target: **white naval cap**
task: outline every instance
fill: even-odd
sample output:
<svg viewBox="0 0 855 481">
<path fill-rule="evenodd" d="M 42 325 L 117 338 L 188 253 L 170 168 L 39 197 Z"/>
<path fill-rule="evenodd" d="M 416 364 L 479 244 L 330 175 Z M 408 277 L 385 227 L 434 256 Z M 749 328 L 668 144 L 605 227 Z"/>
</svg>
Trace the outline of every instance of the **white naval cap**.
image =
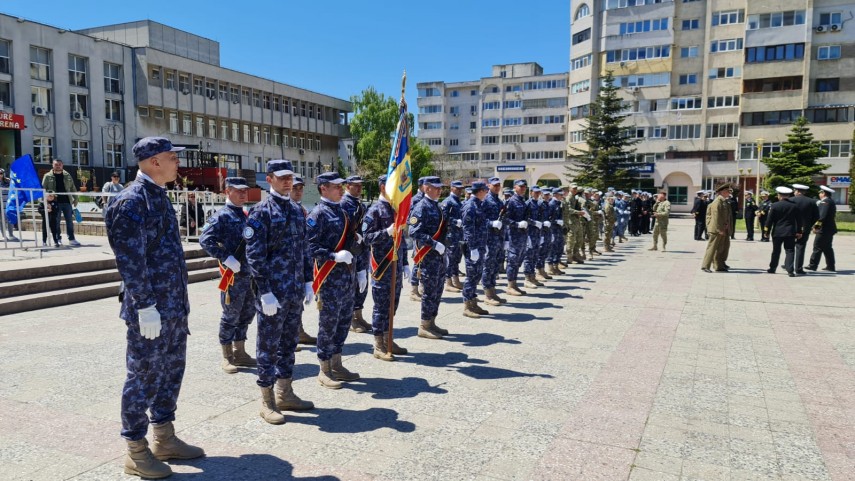
<svg viewBox="0 0 855 481">
<path fill-rule="evenodd" d="M 805 185 L 801 184 L 792 184 L 792 188 L 796 190 L 809 190 L 809 187 Z"/>
<path fill-rule="evenodd" d="M 775 189 L 777 193 L 782 194 L 792 194 L 793 190 L 790 188 L 784 186 L 780 186 Z"/>
<path fill-rule="evenodd" d="M 825 185 L 821 185 L 823 186 L 820 186 L 820 189 L 828 193 L 834 193 L 834 189 L 831 188 Z"/>
</svg>

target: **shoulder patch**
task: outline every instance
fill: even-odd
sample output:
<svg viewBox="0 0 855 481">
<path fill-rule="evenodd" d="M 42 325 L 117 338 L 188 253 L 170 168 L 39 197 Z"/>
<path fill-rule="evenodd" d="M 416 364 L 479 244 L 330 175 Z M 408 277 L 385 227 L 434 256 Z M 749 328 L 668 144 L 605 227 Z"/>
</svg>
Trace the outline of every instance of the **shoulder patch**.
<svg viewBox="0 0 855 481">
<path fill-rule="evenodd" d="M 248 225 L 254 229 L 258 229 L 261 227 L 261 223 L 256 219 L 254 218 L 250 218 L 247 222 Z"/>
<path fill-rule="evenodd" d="M 307 225 L 311 226 L 309 227 L 315 227 L 316 225 L 316 220 L 310 217 L 306 221 Z"/>
<path fill-rule="evenodd" d="M 207 220 L 207 224 L 211 224 L 212 225 L 217 223 L 217 216 L 212 216 Z"/>
<path fill-rule="evenodd" d="M 248 226 L 244 228 L 243 233 L 243 238 L 247 240 L 251 240 L 255 233 L 255 230 L 251 227 Z"/>
<path fill-rule="evenodd" d="M 409 219 L 409 224 L 414 225 L 418 223 L 418 218 L 414 216 Z"/>
</svg>

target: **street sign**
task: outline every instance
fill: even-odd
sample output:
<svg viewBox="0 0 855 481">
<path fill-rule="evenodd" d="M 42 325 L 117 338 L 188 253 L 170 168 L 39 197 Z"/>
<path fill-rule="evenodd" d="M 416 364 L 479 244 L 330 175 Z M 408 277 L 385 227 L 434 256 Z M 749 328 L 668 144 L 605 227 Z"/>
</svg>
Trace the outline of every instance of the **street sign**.
<svg viewBox="0 0 855 481">
<path fill-rule="evenodd" d="M 847 188 L 851 186 L 851 176 L 827 176 L 827 185 L 832 188 Z"/>
<path fill-rule="evenodd" d="M 525 165 L 500 165 L 496 167 L 496 172 L 525 172 Z"/>
</svg>

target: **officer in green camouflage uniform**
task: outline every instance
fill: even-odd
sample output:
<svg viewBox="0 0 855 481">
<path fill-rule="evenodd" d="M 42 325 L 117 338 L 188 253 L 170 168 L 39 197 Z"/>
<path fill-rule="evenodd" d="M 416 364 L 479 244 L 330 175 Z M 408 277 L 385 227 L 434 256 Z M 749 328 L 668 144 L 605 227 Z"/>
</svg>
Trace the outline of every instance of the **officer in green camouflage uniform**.
<svg viewBox="0 0 855 481">
<path fill-rule="evenodd" d="M 605 197 L 606 201 L 603 206 L 604 226 L 604 250 L 607 252 L 614 252 L 612 238 L 617 218 L 614 205 L 615 201 L 614 193 L 610 192 Z"/>
<path fill-rule="evenodd" d="M 664 192 L 660 192 L 657 196 L 656 202 L 652 211 L 655 221 L 653 232 L 653 247 L 648 250 L 657 251 L 657 241 L 660 236 L 662 240 L 662 250 L 665 251 L 667 244 L 667 231 L 671 207 L 670 201 L 669 203 Z"/>
<path fill-rule="evenodd" d="M 585 207 L 592 218 L 586 223 L 585 238 L 587 242 L 588 251 L 590 260 L 594 260 L 594 254 L 600 255 L 601 253 L 596 250 L 596 243 L 598 239 L 598 222 L 602 212 L 600 209 L 598 201 L 594 197 L 594 188 L 587 188 L 585 191 Z M 583 242 L 583 258 L 584 256 L 584 244 Z"/>
<path fill-rule="evenodd" d="M 563 213 L 564 227 L 566 231 L 565 236 L 565 249 L 568 263 L 575 262 L 580 264 L 584 263 L 578 252 L 583 236 L 582 228 L 584 220 L 581 218 L 582 212 L 577 199 L 577 185 L 572 183 L 564 200 Z"/>
</svg>

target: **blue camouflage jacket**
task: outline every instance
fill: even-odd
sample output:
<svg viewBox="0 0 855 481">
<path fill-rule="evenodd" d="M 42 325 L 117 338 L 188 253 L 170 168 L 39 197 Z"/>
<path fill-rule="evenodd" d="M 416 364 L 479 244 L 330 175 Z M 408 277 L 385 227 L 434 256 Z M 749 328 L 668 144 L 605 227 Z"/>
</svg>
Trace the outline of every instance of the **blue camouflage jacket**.
<svg viewBox="0 0 855 481">
<path fill-rule="evenodd" d="M 363 218 L 366 212 L 365 206 L 361 203 L 360 199 L 345 192 L 340 202 L 342 208 L 349 218 L 349 228 L 352 232 L 358 233 L 362 230 Z M 351 252 L 359 252 L 354 258 L 354 263 L 356 271 L 367 270 L 369 263 L 369 249 L 366 247 L 364 239 L 358 242 L 354 239 L 351 248 Z"/>
<path fill-rule="evenodd" d="M 524 244 L 527 236 L 527 229 L 522 229 L 518 228 L 518 222 L 525 221 L 531 223 L 529 216 L 528 207 L 525 200 L 519 195 L 515 193 L 507 202 L 506 219 L 508 224 L 509 234 L 509 241 L 517 245 Z"/>
<path fill-rule="evenodd" d="M 463 227 L 457 227 L 456 221 L 462 219 L 462 206 L 460 198 L 451 193 L 441 204 L 440 206 L 448 224 L 448 231 L 447 238 L 450 243 L 463 241 Z"/>
<path fill-rule="evenodd" d="M 409 220 L 409 231 L 416 244 L 416 249 L 425 246 L 435 246 L 438 241 L 447 247 L 446 242 L 445 233 L 441 233 L 437 242 L 432 237 L 438 230 L 443 219 L 443 215 L 437 202 L 425 196 L 412 211 Z M 436 252 L 432 250 L 429 252 Z"/>
<path fill-rule="evenodd" d="M 389 202 L 381 198 L 378 202 L 374 203 L 368 210 L 365 216 L 363 226 L 363 235 L 367 244 L 370 248 L 376 262 L 380 263 L 383 259 L 393 247 L 393 240 L 386 230 L 394 222 L 396 215 L 394 209 Z M 398 255 L 399 268 L 408 264 L 406 242 L 401 241 L 399 246 Z"/>
<path fill-rule="evenodd" d="M 470 250 L 479 250 L 481 254 L 485 254 L 488 231 L 488 223 L 484 210 L 484 206 L 485 202 L 479 200 L 473 195 L 470 201 L 464 206 L 462 215 L 463 219 L 463 234 L 464 240 Z"/>
<path fill-rule="evenodd" d="M 227 204 L 212 215 L 203 228 L 199 241 L 200 246 L 212 257 L 222 262 L 230 256 L 234 256 L 241 264 L 241 270 L 235 276 L 249 276 L 249 270 L 244 268 L 246 261 L 245 250 L 241 249 L 241 253 L 237 252 L 240 245 L 244 241 L 243 234 L 247 221 L 247 216 L 243 211 L 242 207 Z"/>
<path fill-rule="evenodd" d="M 307 232 L 308 236 L 309 253 L 319 269 L 327 260 L 334 260 L 336 248 L 343 235 L 348 236 L 349 234 L 345 232 L 346 222 L 349 231 L 353 232 L 349 225 L 349 218 L 340 204 L 322 198 L 310 213 L 306 222 L 308 226 Z M 337 262 L 327 278 L 327 282 L 332 281 L 338 282 L 344 277 L 353 277 L 354 271 L 352 265 Z M 346 250 L 349 240 L 345 238 L 344 246 L 341 250 Z M 358 261 L 354 257 L 354 264 Z"/>
</svg>

